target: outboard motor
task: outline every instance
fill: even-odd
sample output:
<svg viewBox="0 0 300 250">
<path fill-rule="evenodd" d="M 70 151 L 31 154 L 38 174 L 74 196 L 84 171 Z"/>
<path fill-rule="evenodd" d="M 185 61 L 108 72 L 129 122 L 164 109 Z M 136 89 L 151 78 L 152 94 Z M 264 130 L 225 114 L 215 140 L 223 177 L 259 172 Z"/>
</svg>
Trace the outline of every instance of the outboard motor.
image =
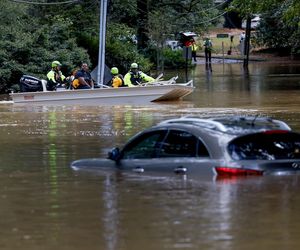
<svg viewBox="0 0 300 250">
<path fill-rule="evenodd" d="M 42 80 L 39 79 L 35 77 L 27 75 L 23 75 L 20 79 L 20 88 L 21 92 L 32 92 L 43 91 L 43 89 Z"/>
</svg>

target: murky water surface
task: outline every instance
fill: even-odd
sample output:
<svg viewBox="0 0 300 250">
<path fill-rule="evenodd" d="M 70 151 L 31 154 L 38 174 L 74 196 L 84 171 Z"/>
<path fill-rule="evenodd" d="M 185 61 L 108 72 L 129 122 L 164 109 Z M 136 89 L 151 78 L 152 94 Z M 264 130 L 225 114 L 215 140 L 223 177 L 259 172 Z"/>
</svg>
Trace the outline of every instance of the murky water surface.
<svg viewBox="0 0 300 250">
<path fill-rule="evenodd" d="M 164 119 L 193 114 L 203 117 L 224 116 L 231 114 L 265 115 L 284 120 L 295 130 L 300 131 L 300 65 L 255 63 L 249 65 L 249 72 L 244 72 L 240 64 L 214 65 L 206 71 L 205 65 L 199 65 L 187 75 L 189 79 L 195 79 L 196 91 L 184 101 L 166 104 L 155 104 L 140 106 L 39 106 L 17 105 L 1 102 L 0 107 L 0 213 L 0 249 L 45 250 L 59 249 L 64 250 L 106 250 L 198 249 L 231 249 L 244 250 L 263 249 L 267 250 L 298 249 L 300 245 L 300 218 L 299 214 L 300 202 L 300 176 L 283 176 L 240 179 L 211 179 L 199 180 L 177 177 L 143 176 L 113 171 L 91 172 L 76 172 L 69 168 L 71 161 L 81 158 L 100 156 L 105 157 L 109 149 L 116 145 L 120 146 L 137 132 Z M 174 74 L 185 75 L 181 72 L 167 72 L 170 76 Z"/>
</svg>

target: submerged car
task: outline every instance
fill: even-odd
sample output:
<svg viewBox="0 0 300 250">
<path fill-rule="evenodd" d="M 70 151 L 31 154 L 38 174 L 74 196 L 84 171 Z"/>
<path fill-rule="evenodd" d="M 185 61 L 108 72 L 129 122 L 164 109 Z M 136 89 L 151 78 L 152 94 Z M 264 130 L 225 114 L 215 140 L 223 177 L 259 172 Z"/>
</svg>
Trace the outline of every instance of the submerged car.
<svg viewBox="0 0 300 250">
<path fill-rule="evenodd" d="M 94 158 L 74 161 L 71 165 L 72 169 L 99 168 L 107 167 L 143 173 L 149 173 L 153 172 L 203 176 L 212 175 L 256 175 L 300 173 L 300 134 L 292 131 L 290 127 L 282 121 L 264 117 L 235 117 L 202 119 L 195 117 L 185 117 L 164 121 L 137 134 L 121 149 L 115 148 L 110 151 L 107 159 Z"/>
</svg>

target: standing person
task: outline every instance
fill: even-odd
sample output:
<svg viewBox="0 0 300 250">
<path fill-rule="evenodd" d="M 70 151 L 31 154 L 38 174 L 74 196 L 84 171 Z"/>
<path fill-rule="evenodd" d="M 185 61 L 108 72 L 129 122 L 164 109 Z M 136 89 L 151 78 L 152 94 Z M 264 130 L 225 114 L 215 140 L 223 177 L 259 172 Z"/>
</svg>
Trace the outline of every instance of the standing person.
<svg viewBox="0 0 300 250">
<path fill-rule="evenodd" d="M 75 79 L 74 79 L 72 84 L 75 89 L 89 89 L 94 88 L 94 82 L 89 72 L 89 68 L 87 63 L 82 63 L 81 66 L 80 70 L 77 71 L 75 75 Z"/>
<path fill-rule="evenodd" d="M 245 37 L 245 32 L 243 32 L 240 34 L 240 38 L 239 42 L 242 43 L 244 41 Z"/>
<path fill-rule="evenodd" d="M 53 91 L 51 90 L 56 90 L 57 87 L 62 87 L 64 82 L 66 78 L 62 73 L 60 70 L 61 68 L 61 63 L 58 61 L 53 61 L 51 65 L 51 69 L 47 74 L 47 90 Z"/>
<path fill-rule="evenodd" d="M 239 43 L 239 48 L 242 55 L 243 55 L 245 51 L 244 52 L 245 46 L 245 32 L 243 31 L 240 35 L 239 39 L 240 45 Z"/>
<path fill-rule="evenodd" d="M 205 40 L 203 44 L 204 47 L 206 63 L 211 63 L 211 58 L 212 44 L 211 40 L 207 37 L 206 39 L 205 37 Z"/>
<path fill-rule="evenodd" d="M 138 70 L 138 64 L 136 63 L 132 63 L 130 69 L 130 71 L 125 75 L 124 79 L 124 83 L 125 87 L 133 87 L 138 85 L 143 82 L 152 82 L 156 80 L 150 76 L 149 76 L 141 71 Z"/>
<path fill-rule="evenodd" d="M 198 47 L 194 39 L 192 39 L 192 45 L 191 43 L 192 53 L 192 57 L 195 63 L 196 61 L 197 63 L 196 54 Z"/>
<path fill-rule="evenodd" d="M 124 84 L 124 80 L 122 75 L 118 73 L 120 72 L 119 71 L 117 67 L 112 67 L 111 70 L 112 78 L 108 85 L 113 87 L 114 88 L 122 87 Z"/>
</svg>

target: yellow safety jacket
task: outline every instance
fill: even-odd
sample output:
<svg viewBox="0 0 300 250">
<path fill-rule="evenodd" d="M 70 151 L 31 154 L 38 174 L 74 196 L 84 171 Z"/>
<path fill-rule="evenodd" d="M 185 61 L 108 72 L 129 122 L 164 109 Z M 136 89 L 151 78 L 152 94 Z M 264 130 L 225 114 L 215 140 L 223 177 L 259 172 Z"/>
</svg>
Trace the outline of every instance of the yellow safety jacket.
<svg viewBox="0 0 300 250">
<path fill-rule="evenodd" d="M 114 75 L 111 81 L 111 83 L 112 87 L 117 88 L 122 86 L 123 85 L 123 81 L 121 77 L 117 75 L 115 77 Z"/>
<path fill-rule="evenodd" d="M 62 83 L 63 83 L 64 79 L 65 81 L 65 76 L 63 75 L 61 71 L 56 71 L 52 69 L 52 70 L 48 72 L 47 76 L 48 80 L 53 82 L 57 84 Z"/>
<path fill-rule="evenodd" d="M 194 42 L 192 45 L 192 51 L 197 51 L 198 47 Z"/>
<path fill-rule="evenodd" d="M 150 76 L 149 76 L 141 71 L 134 72 L 130 71 L 125 75 L 124 80 L 124 85 L 127 87 L 133 87 L 138 85 L 143 82 L 152 82 L 156 80 Z"/>
</svg>

